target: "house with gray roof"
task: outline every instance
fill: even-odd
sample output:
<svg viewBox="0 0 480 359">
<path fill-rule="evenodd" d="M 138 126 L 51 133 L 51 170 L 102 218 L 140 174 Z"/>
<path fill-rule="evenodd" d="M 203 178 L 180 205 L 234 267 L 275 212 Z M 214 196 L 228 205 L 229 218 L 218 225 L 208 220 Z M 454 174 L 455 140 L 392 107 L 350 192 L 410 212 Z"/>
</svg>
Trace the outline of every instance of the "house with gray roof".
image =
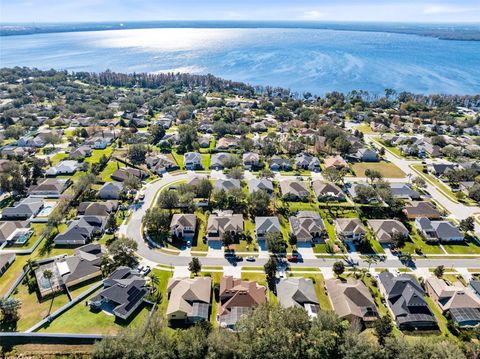
<svg viewBox="0 0 480 359">
<path fill-rule="evenodd" d="M 80 146 L 75 149 L 69 154 L 69 158 L 76 160 L 83 159 L 92 155 L 92 149 L 88 146 L 83 145 L 85 146 Z"/>
<path fill-rule="evenodd" d="M 31 185 L 28 191 L 28 195 L 33 197 L 54 198 L 59 198 L 62 193 L 66 190 L 71 183 L 69 179 L 45 178 L 47 179 L 40 180 L 36 185 Z"/>
<path fill-rule="evenodd" d="M 338 238 L 344 241 L 358 242 L 362 240 L 366 235 L 366 231 L 364 226 L 359 218 L 338 218 L 334 220 L 334 225 L 335 233 L 337 234 Z"/>
<path fill-rule="evenodd" d="M 27 197 L 16 203 L 11 207 L 4 208 L 1 213 L 2 219 L 13 220 L 24 220 L 29 219 L 36 216 L 44 206 L 43 198 L 33 197 Z"/>
<path fill-rule="evenodd" d="M 3 253 L 5 254 L 0 253 L 0 277 L 4 274 L 13 263 L 14 262 L 16 258 L 16 254 L 14 253 Z"/>
<path fill-rule="evenodd" d="M 243 230 L 243 214 L 235 214 L 231 211 L 218 211 L 217 213 L 213 213 L 209 216 L 206 230 L 209 243 L 212 241 L 221 241 L 225 233 L 228 232 L 234 234 L 240 234 Z"/>
<path fill-rule="evenodd" d="M 189 214 L 177 213 L 172 216 L 170 227 L 171 235 L 184 240 L 192 240 L 195 235 L 196 228 L 197 218 L 195 214 Z"/>
<path fill-rule="evenodd" d="M 304 152 L 302 152 L 296 156 L 294 160 L 295 164 L 297 170 L 309 170 L 315 172 L 319 172 L 320 170 L 320 161 L 317 157 L 313 156 L 308 153 Z"/>
<path fill-rule="evenodd" d="M 196 152 L 188 152 L 184 154 L 184 163 L 185 169 L 189 170 L 193 170 L 202 169 L 201 161 L 201 157 L 200 153 Z"/>
<path fill-rule="evenodd" d="M 373 149 L 369 148 L 359 148 L 356 153 L 353 155 L 351 157 L 360 162 L 377 162 L 379 161 L 379 157 L 377 151 Z"/>
<path fill-rule="evenodd" d="M 385 298 L 388 306 L 400 330 L 428 330 L 437 329 L 438 325 L 434 315 L 429 308 L 428 304 L 424 299 L 426 293 L 413 275 L 403 274 L 396 276 L 389 272 L 381 272 L 379 275 L 379 287 L 382 294 Z"/>
<path fill-rule="evenodd" d="M 280 224 L 278 218 L 274 216 L 268 217 L 255 217 L 255 233 L 257 241 L 262 248 L 265 247 L 265 243 L 266 237 L 268 233 L 281 233 Z"/>
<path fill-rule="evenodd" d="M 117 317 L 123 320 L 128 320 L 132 314 L 137 310 L 144 301 L 144 297 L 148 292 L 148 288 L 146 285 L 146 281 L 141 274 L 127 267 L 119 267 L 107 278 L 103 282 L 104 289 L 88 301 L 90 306 L 94 310 L 107 310 Z"/>
<path fill-rule="evenodd" d="M 293 168 L 292 162 L 288 159 L 286 159 L 276 155 L 275 155 L 273 156 L 272 156 L 269 162 L 270 169 L 273 171 L 291 171 Z"/>
<path fill-rule="evenodd" d="M 255 178 L 248 181 L 248 187 L 249 193 L 252 193 L 257 191 L 262 190 L 269 194 L 273 194 L 273 182 L 269 179 L 264 178 L 260 178 L 260 179 Z"/>
<path fill-rule="evenodd" d="M 80 218 L 72 220 L 64 232 L 57 235 L 54 239 L 55 245 L 72 246 L 84 245 L 92 239 L 96 235 L 103 232 L 104 227 L 106 222 L 106 218 L 98 216 L 81 216 Z"/>
<path fill-rule="evenodd" d="M 110 200 L 111 201 L 97 202 L 81 202 L 77 208 L 77 212 L 79 215 L 96 216 L 101 216 L 106 217 L 113 213 L 117 210 L 118 206 L 118 201 Z"/>
<path fill-rule="evenodd" d="M 162 154 L 156 154 L 158 155 L 151 156 L 146 159 L 147 167 L 153 171 L 158 174 L 162 174 L 167 172 L 172 171 L 179 169 L 178 165 L 175 161 L 168 157 Z"/>
<path fill-rule="evenodd" d="M 310 196 L 310 193 L 307 188 L 305 182 L 298 180 L 281 180 L 280 183 L 280 188 L 283 199 L 287 201 L 307 201 Z"/>
<path fill-rule="evenodd" d="M 410 234 L 404 224 L 397 220 L 391 219 L 379 219 L 377 220 L 368 220 L 367 222 L 372 231 L 375 236 L 376 240 L 382 244 L 393 244 L 392 237 L 395 233 L 399 233 L 406 237 Z"/>
<path fill-rule="evenodd" d="M 106 200 L 119 200 L 124 190 L 123 185 L 122 183 L 118 182 L 107 182 L 99 189 L 98 193 L 98 197 L 101 199 Z"/>
<path fill-rule="evenodd" d="M 437 242 L 461 242 L 465 240 L 465 238 L 458 228 L 451 223 L 447 221 L 435 220 L 431 220 L 422 216 L 421 218 L 416 218 L 415 223 L 415 227 L 420 234 L 428 241 Z"/>
<path fill-rule="evenodd" d="M 392 195 L 397 198 L 407 200 L 417 200 L 421 198 L 420 193 L 412 189 L 410 185 L 406 183 L 398 183 L 394 182 L 389 184 L 391 189 Z"/>
<path fill-rule="evenodd" d="M 341 188 L 336 185 L 332 183 L 319 180 L 311 181 L 311 186 L 314 193 L 317 198 L 320 202 L 342 202 L 346 201 L 346 197 L 344 193 Z"/>
<path fill-rule="evenodd" d="M 310 211 L 299 211 L 296 216 L 289 217 L 289 221 L 291 229 L 291 233 L 295 235 L 299 244 L 302 244 L 314 242 L 322 242 L 324 237 L 326 233 L 326 229 L 324 224 L 318 212 Z"/>
<path fill-rule="evenodd" d="M 222 191 L 220 190 L 228 191 L 234 189 L 240 189 L 241 185 L 240 180 L 236 179 L 226 178 L 228 179 L 219 179 L 215 181 L 214 187 L 214 191 Z"/>
<path fill-rule="evenodd" d="M 44 173 L 48 176 L 69 175 L 71 175 L 81 168 L 81 164 L 75 160 L 65 160 L 60 162 L 55 166 L 50 168 Z"/>
<path fill-rule="evenodd" d="M 251 170 L 258 167 L 260 163 L 260 157 L 258 153 L 250 152 L 248 152 L 243 154 L 242 158 L 243 164 L 245 170 Z"/>
<path fill-rule="evenodd" d="M 224 163 L 233 155 L 229 153 L 223 152 L 218 153 L 212 154 L 211 158 L 210 169 L 216 170 L 220 170 L 224 168 Z"/>
<path fill-rule="evenodd" d="M 301 277 L 291 277 L 287 278 L 282 278 L 276 286 L 278 299 L 280 304 L 283 308 L 289 308 L 294 307 L 303 308 L 306 310 L 310 317 L 316 317 L 320 309 L 319 301 L 315 292 L 315 288 L 312 279 Z"/>
</svg>

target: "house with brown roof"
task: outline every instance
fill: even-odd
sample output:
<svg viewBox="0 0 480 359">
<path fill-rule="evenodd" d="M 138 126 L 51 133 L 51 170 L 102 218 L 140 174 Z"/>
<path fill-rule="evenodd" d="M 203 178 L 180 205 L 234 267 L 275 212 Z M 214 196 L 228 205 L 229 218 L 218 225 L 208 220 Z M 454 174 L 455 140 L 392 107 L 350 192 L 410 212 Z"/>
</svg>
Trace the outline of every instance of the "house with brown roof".
<svg viewBox="0 0 480 359">
<path fill-rule="evenodd" d="M 357 242 L 361 241 L 364 237 L 366 233 L 365 228 L 359 218 L 337 218 L 334 222 L 334 228 L 337 235 L 340 240 L 344 241 L 348 241 Z"/>
<path fill-rule="evenodd" d="M 452 320 L 461 327 L 471 327 L 480 325 L 480 300 L 469 288 L 465 288 L 462 283 L 458 281 L 452 284 L 448 283 L 443 279 L 435 277 L 430 277 L 426 279 L 425 284 L 426 290 L 428 294 L 437 304 L 444 314 L 448 313 Z"/>
<path fill-rule="evenodd" d="M 266 302 L 266 288 L 260 285 L 255 281 L 249 281 L 236 278 L 232 276 L 223 276 L 220 281 L 219 299 L 217 315 L 217 320 L 222 328 L 234 328 L 236 324 L 242 317 L 250 312 L 253 308 Z"/>
<path fill-rule="evenodd" d="M 134 168 L 119 168 L 111 175 L 111 179 L 115 181 L 122 182 L 131 177 L 135 177 L 139 179 L 139 180 L 143 180 L 147 178 L 148 174 L 144 171 Z"/>
<path fill-rule="evenodd" d="M 41 180 L 35 185 L 30 186 L 28 191 L 28 195 L 31 196 L 47 198 L 58 198 L 68 187 L 71 183 L 71 181 L 67 179 L 48 178 Z"/>
<path fill-rule="evenodd" d="M 240 139 L 236 137 L 223 137 L 217 141 L 216 149 L 221 150 L 226 150 L 233 149 L 237 148 L 239 143 Z"/>
<path fill-rule="evenodd" d="M 299 211 L 296 216 L 289 217 L 289 221 L 291 229 L 291 233 L 295 235 L 297 239 L 299 245 L 304 244 L 308 244 L 312 242 L 318 242 L 322 241 L 326 233 L 326 229 L 322 219 L 318 212 L 310 211 Z"/>
<path fill-rule="evenodd" d="M 195 214 L 189 214 L 177 213 L 172 216 L 170 227 L 171 235 L 184 240 L 192 240 L 195 235 L 197 218 Z"/>
<path fill-rule="evenodd" d="M 118 201 L 112 200 L 111 201 L 97 202 L 81 202 L 77 208 L 77 212 L 79 215 L 96 216 L 106 217 L 113 213 L 117 210 L 118 206 Z"/>
<path fill-rule="evenodd" d="M 372 230 L 378 242 L 382 244 L 392 244 L 392 237 L 395 233 L 399 233 L 407 237 L 409 233 L 408 229 L 400 221 L 392 219 L 380 219 L 376 220 L 367 220 L 368 225 Z"/>
<path fill-rule="evenodd" d="M 403 212 L 407 217 L 409 219 L 423 218 L 436 219 L 440 219 L 442 216 L 439 210 L 435 206 L 435 205 L 430 202 L 424 201 L 411 201 L 404 206 Z"/>
<path fill-rule="evenodd" d="M 225 233 L 228 232 L 232 234 L 240 234 L 243 230 L 243 214 L 235 214 L 231 211 L 219 211 L 216 213 L 214 213 L 209 216 L 207 224 L 207 237 L 209 241 L 209 245 L 213 241 L 221 241 Z"/>
<path fill-rule="evenodd" d="M 195 278 L 172 278 L 168 281 L 167 290 L 169 302 L 166 313 L 167 317 L 170 322 L 177 321 L 189 323 L 193 323 L 204 320 L 208 322 L 211 300 L 211 291 L 212 281 L 211 277 L 197 277 Z"/>
<path fill-rule="evenodd" d="M 367 325 L 378 319 L 379 315 L 376 307 L 375 302 L 366 285 L 360 280 L 349 277 L 345 282 L 339 279 L 330 279 L 325 281 L 325 283 L 330 301 L 335 312 L 341 319 L 345 319 L 352 323 L 357 322 Z"/>
<path fill-rule="evenodd" d="M 340 169 L 348 166 L 347 162 L 339 155 L 335 155 L 337 156 L 330 156 L 325 158 L 324 161 L 324 165 L 325 169 L 332 167 L 334 167 L 338 169 Z"/>
<path fill-rule="evenodd" d="M 305 182 L 298 180 L 284 180 L 280 182 L 280 188 L 282 195 L 283 199 L 289 201 L 307 201 L 310 195 L 310 193 L 307 188 Z"/>
<path fill-rule="evenodd" d="M 344 192 L 335 184 L 319 180 L 311 181 L 311 185 L 313 192 L 314 190 L 315 195 L 320 202 L 331 202 L 333 201 L 338 202 L 342 202 L 346 200 L 346 196 Z"/>
<path fill-rule="evenodd" d="M 280 305 L 285 308 L 296 307 L 305 309 L 310 317 L 316 317 L 320 309 L 319 302 L 317 297 L 312 279 L 301 277 L 290 277 L 288 278 L 282 278 L 278 283 L 276 287 L 277 291 L 277 295 Z"/>
</svg>

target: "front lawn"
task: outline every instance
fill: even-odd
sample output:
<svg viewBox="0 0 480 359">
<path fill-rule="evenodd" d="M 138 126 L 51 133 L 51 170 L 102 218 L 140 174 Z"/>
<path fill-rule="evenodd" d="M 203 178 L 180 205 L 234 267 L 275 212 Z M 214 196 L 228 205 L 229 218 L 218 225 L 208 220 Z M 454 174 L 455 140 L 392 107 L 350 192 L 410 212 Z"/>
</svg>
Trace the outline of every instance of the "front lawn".
<svg viewBox="0 0 480 359">
<path fill-rule="evenodd" d="M 84 161 L 88 163 L 97 163 L 99 162 L 101 157 L 104 155 L 108 158 L 112 154 L 113 150 L 114 149 L 110 146 L 104 149 L 94 149 L 91 156 L 86 158 L 85 159 Z"/>
<path fill-rule="evenodd" d="M 124 167 L 125 167 L 125 165 L 119 162 L 115 161 L 109 161 L 106 166 L 102 171 L 99 176 L 100 177 L 102 182 L 108 182 L 112 181 L 110 176 L 118 169 Z"/>
<path fill-rule="evenodd" d="M 405 178 L 405 173 L 393 163 L 389 162 L 381 161 L 383 162 L 365 162 L 355 163 L 351 165 L 354 172 L 357 177 L 366 177 L 364 172 L 368 169 L 377 171 L 381 173 L 384 178 Z"/>
<path fill-rule="evenodd" d="M 456 244 L 444 244 L 443 246 L 447 253 L 452 254 L 480 254 L 480 247 L 477 243 L 472 240 L 467 239 L 465 242 Z"/>
<path fill-rule="evenodd" d="M 182 154 L 177 153 L 176 151 L 172 151 L 171 153 L 180 169 L 184 169 L 184 155 Z"/>
<path fill-rule="evenodd" d="M 290 276 L 299 277 L 311 278 L 314 284 L 315 291 L 321 310 L 326 310 L 330 311 L 333 310 L 332 306 L 327 293 L 325 286 L 324 278 L 322 274 L 306 274 L 290 273 Z"/>
<path fill-rule="evenodd" d="M 204 170 L 206 170 L 210 169 L 211 161 L 211 155 L 209 154 L 201 154 L 201 164 Z"/>
</svg>

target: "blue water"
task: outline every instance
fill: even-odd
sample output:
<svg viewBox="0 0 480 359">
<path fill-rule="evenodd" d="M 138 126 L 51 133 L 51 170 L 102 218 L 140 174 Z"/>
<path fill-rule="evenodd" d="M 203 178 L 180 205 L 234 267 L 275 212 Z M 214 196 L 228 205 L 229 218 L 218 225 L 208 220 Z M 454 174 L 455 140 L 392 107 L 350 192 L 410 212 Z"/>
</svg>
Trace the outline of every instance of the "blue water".
<svg viewBox="0 0 480 359">
<path fill-rule="evenodd" d="M 0 37 L 0 63 L 2 67 L 23 66 L 97 72 L 107 69 L 122 72 L 160 72 L 175 71 L 197 73 L 210 73 L 228 79 L 243 81 L 255 85 L 283 86 L 299 92 L 310 91 L 319 94 L 334 90 L 343 92 L 359 89 L 381 94 L 385 88 L 421 93 L 480 94 L 480 41 L 452 41 L 423 36 L 372 32 L 323 30 L 317 29 L 189 29 L 174 28 L 169 29 L 149 29 L 61 33 Z"/>
</svg>

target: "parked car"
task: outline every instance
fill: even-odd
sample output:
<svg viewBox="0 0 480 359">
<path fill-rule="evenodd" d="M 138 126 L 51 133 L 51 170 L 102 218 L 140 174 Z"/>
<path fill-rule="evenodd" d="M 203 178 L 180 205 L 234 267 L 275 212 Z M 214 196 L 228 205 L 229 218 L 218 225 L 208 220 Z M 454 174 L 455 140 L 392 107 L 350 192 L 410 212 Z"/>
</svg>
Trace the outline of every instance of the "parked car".
<svg viewBox="0 0 480 359">
<path fill-rule="evenodd" d="M 253 256 L 247 256 L 246 259 L 246 261 L 253 262 L 257 259 Z"/>
<path fill-rule="evenodd" d="M 298 262 L 299 257 L 297 256 L 299 255 L 289 255 L 288 257 L 287 255 L 287 260 L 290 262 L 294 262 L 294 263 Z"/>
</svg>

